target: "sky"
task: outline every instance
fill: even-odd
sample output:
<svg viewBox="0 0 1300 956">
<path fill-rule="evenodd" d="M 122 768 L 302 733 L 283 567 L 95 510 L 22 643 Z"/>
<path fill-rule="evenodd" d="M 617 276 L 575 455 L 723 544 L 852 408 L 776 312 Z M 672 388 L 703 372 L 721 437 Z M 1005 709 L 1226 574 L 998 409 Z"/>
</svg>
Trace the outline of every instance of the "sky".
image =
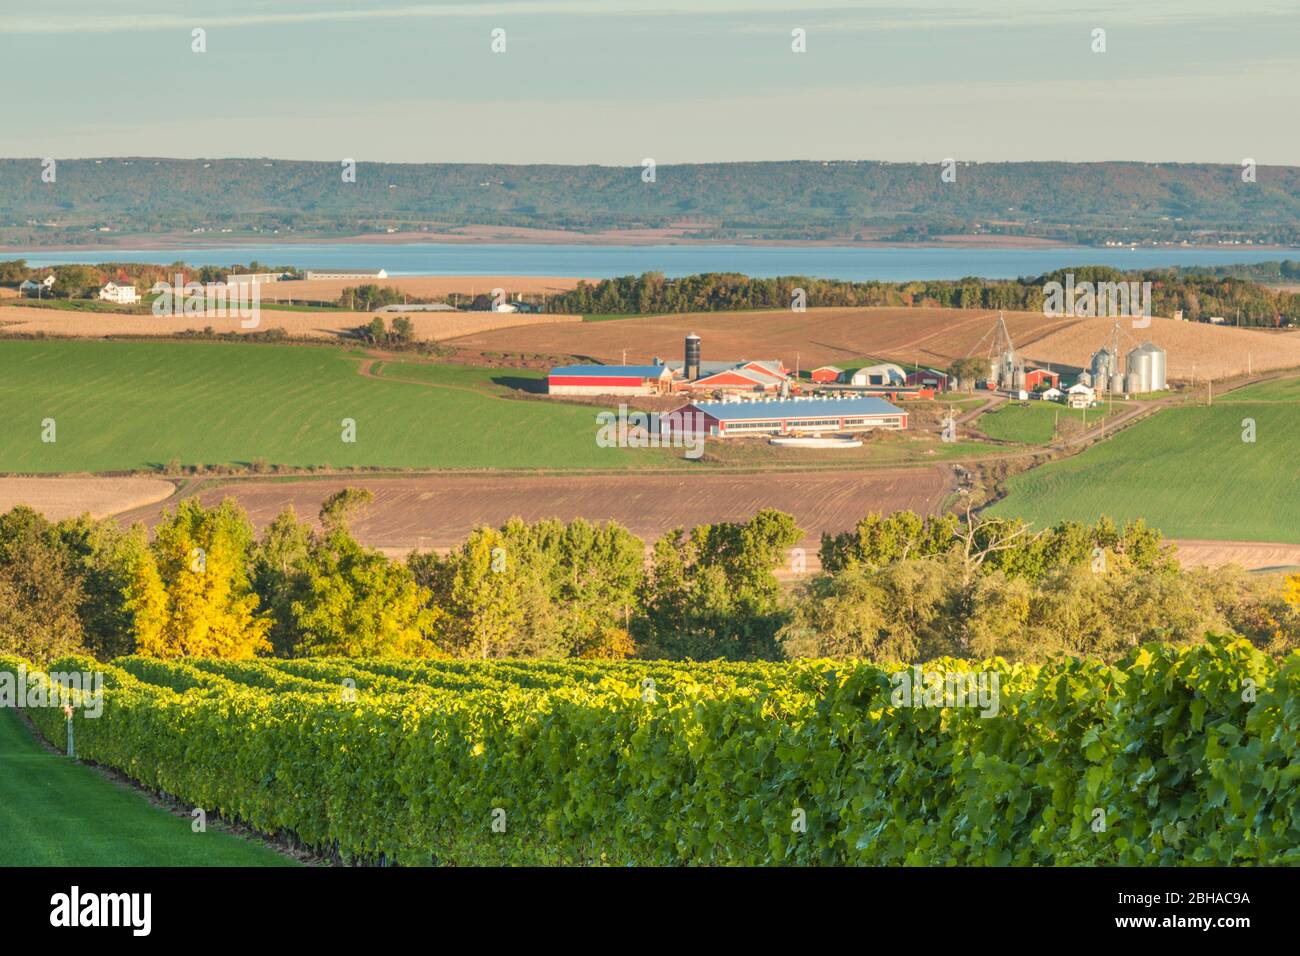
<svg viewBox="0 0 1300 956">
<path fill-rule="evenodd" d="M 69 158 L 117 156 L 230 157 L 407 162 L 562 163 L 620 165 L 806 159 L 1218 162 L 1300 166 L 1300 0 L 915 0 L 808 0 L 484 0 L 0 0 L 0 85 L 8 108 L 0 132 L 0 156 Z M 805 31 L 805 53 L 792 50 L 794 30 Z M 205 52 L 194 52 L 193 30 L 204 30 Z M 494 30 L 504 31 L 504 52 L 493 51 Z M 1097 29 L 1104 30 L 1105 52 L 1095 52 Z"/>
</svg>

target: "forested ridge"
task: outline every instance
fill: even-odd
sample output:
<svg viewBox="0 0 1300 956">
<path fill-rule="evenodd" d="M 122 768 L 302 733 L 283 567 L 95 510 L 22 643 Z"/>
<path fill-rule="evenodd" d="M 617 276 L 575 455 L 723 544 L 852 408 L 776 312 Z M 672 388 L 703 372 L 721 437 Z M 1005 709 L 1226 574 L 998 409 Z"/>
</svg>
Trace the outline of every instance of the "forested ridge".
<svg viewBox="0 0 1300 956">
<path fill-rule="evenodd" d="M 355 182 L 344 182 L 340 163 L 252 159 L 185 160 L 142 157 L 55 160 L 55 182 L 44 182 L 41 158 L 0 159 L 0 240 L 16 245 L 96 244 L 111 234 L 179 233 L 201 230 L 290 235 L 349 235 L 393 229 L 432 232 L 468 224 L 584 230 L 684 227 L 703 238 L 922 240 L 948 234 L 1030 236 L 1082 243 L 1165 241 L 1300 244 L 1300 167 L 1258 167 L 1255 182 L 1243 182 L 1241 167 L 1226 164 L 1068 163 L 957 163 L 954 183 L 941 181 L 941 163 L 884 163 L 875 161 L 726 163 L 657 166 L 652 183 L 644 180 L 639 156 L 624 167 L 547 165 L 358 163 Z"/>
</svg>

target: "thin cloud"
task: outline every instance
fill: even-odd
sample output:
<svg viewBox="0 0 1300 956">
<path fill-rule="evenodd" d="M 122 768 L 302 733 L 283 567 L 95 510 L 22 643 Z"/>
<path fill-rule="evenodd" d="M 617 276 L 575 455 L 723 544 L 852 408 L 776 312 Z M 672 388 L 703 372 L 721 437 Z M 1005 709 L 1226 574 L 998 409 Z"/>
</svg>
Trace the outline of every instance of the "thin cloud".
<svg viewBox="0 0 1300 956">
<path fill-rule="evenodd" d="M 778 12 L 788 0 L 716 0 L 709 9 L 702 11 L 698 2 L 679 0 L 672 2 L 633 0 L 617 5 L 607 0 L 505 0 L 485 3 L 458 2 L 435 4 L 411 4 L 389 7 L 317 9 L 294 11 L 253 11 L 215 14 L 142 11 L 137 13 L 107 14 L 90 9 L 82 13 L 52 14 L 45 9 L 27 14 L 9 15 L 0 21 L 0 34 L 56 34 L 142 32 L 191 29 L 199 25 L 206 29 L 386 20 L 522 16 L 551 16 L 600 17 L 627 15 L 639 16 Z M 844 8 L 830 0 L 825 7 L 836 11 Z"/>
</svg>

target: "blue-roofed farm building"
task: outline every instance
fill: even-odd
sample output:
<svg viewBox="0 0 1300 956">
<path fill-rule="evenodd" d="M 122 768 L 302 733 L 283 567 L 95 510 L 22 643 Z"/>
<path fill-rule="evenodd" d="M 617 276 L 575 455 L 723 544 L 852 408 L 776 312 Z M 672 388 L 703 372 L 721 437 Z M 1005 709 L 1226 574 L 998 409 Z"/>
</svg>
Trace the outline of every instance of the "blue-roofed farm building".
<svg viewBox="0 0 1300 956">
<path fill-rule="evenodd" d="M 721 438 L 751 435 L 783 435 L 883 430 L 905 430 L 908 426 L 908 413 L 879 397 L 812 397 L 753 401 L 695 401 L 674 410 L 666 416 L 675 432 L 704 433 L 711 437 Z"/>
</svg>

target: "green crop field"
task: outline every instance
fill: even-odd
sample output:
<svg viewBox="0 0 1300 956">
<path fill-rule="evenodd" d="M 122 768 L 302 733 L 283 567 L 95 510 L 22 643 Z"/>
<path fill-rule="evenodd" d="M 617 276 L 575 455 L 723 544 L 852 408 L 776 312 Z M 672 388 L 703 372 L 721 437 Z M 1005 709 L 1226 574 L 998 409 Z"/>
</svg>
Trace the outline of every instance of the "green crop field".
<svg viewBox="0 0 1300 956">
<path fill-rule="evenodd" d="M 1128 406 L 1116 402 L 1113 409 L 1106 407 L 1084 410 L 1071 410 L 1058 403 L 1034 400 L 1027 407 L 1009 403 L 981 415 L 973 424 L 991 438 L 1026 444 L 1044 445 L 1052 442 L 1054 428 L 1059 428 L 1059 433 L 1063 435 L 1082 430 L 1085 422 L 1094 426 L 1111 414 L 1118 414 Z"/>
<path fill-rule="evenodd" d="M 358 375 L 359 357 L 337 348 L 198 342 L 153 343 L 55 340 L 0 340 L 0 472 L 34 473 L 149 469 L 177 460 L 182 464 L 241 464 L 263 459 L 269 464 L 438 468 L 630 468 L 684 463 L 672 450 L 603 448 L 596 445 L 596 407 L 502 398 L 510 390 L 493 379 L 528 379 L 526 371 L 396 363 L 387 370 L 411 381 L 390 381 Z M 355 443 L 343 442 L 343 419 L 355 420 Z M 42 442 L 43 420 L 55 420 L 55 442 Z"/>
<path fill-rule="evenodd" d="M 509 397 L 522 392 L 545 393 L 546 371 L 538 369 L 492 368 L 473 366 L 420 363 L 408 361 L 384 361 L 375 363 L 370 371 L 386 380 L 415 382 L 427 385 L 472 389 L 495 397 Z"/>
<path fill-rule="evenodd" d="M 1239 402 L 1167 408 L 1075 456 L 1009 478 L 1007 497 L 990 508 L 991 514 L 1023 517 L 1041 527 L 1069 519 L 1092 522 L 1103 514 L 1121 522 L 1141 517 L 1171 537 L 1263 541 L 1300 542 L 1300 469 L 1295 465 L 1300 444 L 1300 404 L 1280 403 Z M 1254 422 L 1255 442 L 1243 441 L 1248 419 Z"/>
<path fill-rule="evenodd" d="M 1300 403 L 1300 377 L 1269 380 L 1252 385 L 1215 397 L 1215 403 L 1269 402 L 1279 401 Z"/>
</svg>

